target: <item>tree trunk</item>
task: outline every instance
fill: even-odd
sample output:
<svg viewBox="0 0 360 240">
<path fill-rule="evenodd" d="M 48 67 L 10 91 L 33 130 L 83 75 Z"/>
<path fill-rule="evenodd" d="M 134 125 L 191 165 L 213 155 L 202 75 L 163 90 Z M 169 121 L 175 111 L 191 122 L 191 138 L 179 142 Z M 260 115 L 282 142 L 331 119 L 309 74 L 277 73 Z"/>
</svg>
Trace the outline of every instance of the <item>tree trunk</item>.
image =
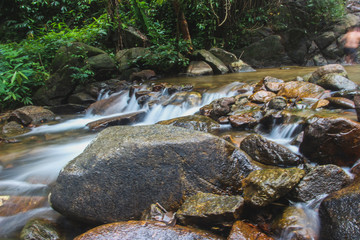
<svg viewBox="0 0 360 240">
<path fill-rule="evenodd" d="M 190 42 L 191 44 L 191 38 L 186 19 L 184 13 L 181 8 L 180 2 L 178 0 L 174 0 L 173 2 L 173 6 L 177 17 L 177 34 L 178 36 L 180 30 L 183 39 Z"/>
<path fill-rule="evenodd" d="M 111 22 L 115 22 L 118 21 L 117 23 L 117 27 L 114 33 L 115 35 L 115 46 L 116 52 L 117 52 L 122 49 L 123 49 L 123 44 L 121 32 L 122 28 L 121 29 L 121 24 L 118 19 L 119 19 L 119 8 L 120 0 L 108 0 L 107 3 L 107 11 Z"/>
</svg>

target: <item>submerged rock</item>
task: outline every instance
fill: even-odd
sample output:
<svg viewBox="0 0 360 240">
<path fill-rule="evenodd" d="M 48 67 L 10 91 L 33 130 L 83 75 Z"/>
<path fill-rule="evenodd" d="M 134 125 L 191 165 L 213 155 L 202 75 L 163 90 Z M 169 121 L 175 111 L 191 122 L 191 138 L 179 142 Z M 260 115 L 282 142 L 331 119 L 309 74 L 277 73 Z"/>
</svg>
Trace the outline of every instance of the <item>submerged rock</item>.
<svg viewBox="0 0 360 240">
<path fill-rule="evenodd" d="M 145 113 L 146 113 L 143 109 L 142 111 L 138 111 L 133 113 L 126 114 L 119 116 L 111 117 L 107 118 L 103 118 L 99 120 L 91 122 L 85 125 L 91 130 L 101 130 L 108 127 L 113 126 L 124 125 L 128 125 L 136 123 L 140 121 L 145 117 Z"/>
<path fill-rule="evenodd" d="M 185 201 L 177 212 L 177 215 L 181 223 L 185 225 L 191 225 L 196 226 L 209 227 L 219 225 L 226 225 L 231 226 L 232 222 L 239 218 L 244 204 L 244 199 L 240 196 L 229 196 L 219 195 L 208 193 L 204 193 L 200 192 L 188 198 Z"/>
<path fill-rule="evenodd" d="M 186 116 L 158 122 L 157 124 L 165 125 L 169 125 L 186 128 L 188 129 L 206 132 L 209 132 L 220 127 L 220 124 L 212 119 L 208 117 L 201 115 L 189 115 L 191 116 Z"/>
<path fill-rule="evenodd" d="M 254 160 L 267 165 L 281 166 L 284 167 L 291 166 L 295 166 L 303 163 L 303 159 L 301 157 L 294 153 L 284 146 L 281 145 L 267 139 L 258 134 L 251 134 L 244 139 L 241 143 L 240 148 L 248 154 Z"/>
<path fill-rule="evenodd" d="M 358 180 L 350 186 L 333 193 L 323 200 L 320 206 L 319 211 L 321 227 L 320 239 L 334 240 L 343 239 L 360 239 L 360 213 L 359 209 L 360 203 L 360 181 Z"/>
<path fill-rule="evenodd" d="M 84 221 L 103 223 L 141 218 L 143 211 L 149 208 L 151 204 L 157 202 L 170 211 L 175 211 L 182 203 L 185 197 L 192 195 L 198 191 L 221 193 L 225 192 L 236 193 L 240 187 L 242 179 L 255 169 L 260 169 L 246 154 L 226 141 L 210 134 L 172 126 L 158 125 L 149 126 L 118 126 L 108 128 L 99 133 L 92 143 L 77 157 L 68 164 L 60 174 L 51 191 L 50 201 L 53 208 L 64 215 Z"/>
<path fill-rule="evenodd" d="M 172 227 L 159 225 L 157 222 L 151 221 L 131 221 L 127 222 L 122 222 L 112 223 L 100 226 L 90 230 L 87 232 L 75 238 L 74 240 L 113 240 L 154 239 L 167 239 L 190 240 L 219 240 L 224 238 L 220 237 L 208 232 L 200 230 L 187 227 L 180 226 L 176 226 Z"/>
<path fill-rule="evenodd" d="M 263 207 L 269 204 L 283 196 L 287 194 L 301 179 L 305 175 L 305 171 L 297 168 L 289 168 L 287 169 L 271 169 L 257 170 L 249 174 L 243 181 L 244 196 L 245 202 L 250 204 L 254 206 Z"/>
<path fill-rule="evenodd" d="M 65 238 L 61 236 L 60 232 L 56 224 L 46 219 L 33 219 L 26 223 L 20 234 L 20 239 L 23 240 L 35 240 L 33 239 L 40 240 L 61 240 L 65 239 Z"/>
<path fill-rule="evenodd" d="M 313 117 L 308 121 L 304 131 L 304 137 L 299 149 L 301 153 L 312 161 L 321 164 L 334 164 L 340 166 L 346 166 L 351 167 L 360 157 L 360 145 L 358 144 L 360 140 L 360 123 L 344 118 L 329 118 Z"/>
</svg>

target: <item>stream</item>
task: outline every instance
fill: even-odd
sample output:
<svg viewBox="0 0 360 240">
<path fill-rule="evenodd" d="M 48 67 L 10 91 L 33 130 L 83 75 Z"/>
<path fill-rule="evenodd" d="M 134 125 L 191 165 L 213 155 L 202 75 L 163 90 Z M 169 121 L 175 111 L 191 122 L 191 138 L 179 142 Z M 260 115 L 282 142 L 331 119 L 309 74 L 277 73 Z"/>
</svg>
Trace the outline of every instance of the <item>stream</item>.
<svg viewBox="0 0 360 240">
<path fill-rule="evenodd" d="M 169 105 L 165 106 L 158 104 L 150 108 L 146 105 L 139 106 L 134 95 L 130 98 L 127 91 L 116 93 L 122 95 L 117 103 L 106 110 L 104 115 L 80 114 L 59 116 L 56 122 L 34 128 L 28 133 L 15 138 L 20 142 L 9 144 L 0 144 L 0 239 L 18 239 L 20 231 L 29 219 L 36 217 L 55 219 L 61 217 L 47 204 L 47 196 L 50 186 L 56 179 L 60 170 L 71 160 L 81 153 L 97 134 L 86 127 L 87 123 L 106 117 L 115 116 L 142 110 L 147 111 L 144 120 L 136 125 L 145 125 L 154 124 L 159 121 L 194 114 L 203 106 L 218 98 L 237 95 L 232 89 L 242 83 L 252 83 L 260 81 L 264 76 L 271 76 L 288 81 L 312 72 L 317 67 L 291 67 L 282 69 L 260 69 L 255 72 L 208 76 L 192 78 L 186 77 L 179 77 L 160 79 L 155 81 L 181 85 L 192 84 L 195 90 L 200 89 L 203 94 L 201 103 L 196 106 L 183 105 Z M 265 137 L 287 146 L 293 151 L 297 153 L 298 149 L 288 144 L 299 131 L 297 123 L 284 126 L 275 127 L 270 133 L 264 134 Z M 240 138 L 249 133 L 242 131 L 235 131 L 226 125 L 214 134 L 231 134 L 235 140 Z M 350 80 L 360 83 L 360 66 L 346 66 Z M 318 224 L 314 204 L 305 205 L 313 215 L 314 223 Z M 14 197 L 14 205 L 4 205 L 4 201 Z M 104 93 L 101 98 L 105 98 L 109 96 Z M 283 235 L 282 239 L 287 239 Z M 351 117 L 355 117 L 354 113 Z"/>
</svg>

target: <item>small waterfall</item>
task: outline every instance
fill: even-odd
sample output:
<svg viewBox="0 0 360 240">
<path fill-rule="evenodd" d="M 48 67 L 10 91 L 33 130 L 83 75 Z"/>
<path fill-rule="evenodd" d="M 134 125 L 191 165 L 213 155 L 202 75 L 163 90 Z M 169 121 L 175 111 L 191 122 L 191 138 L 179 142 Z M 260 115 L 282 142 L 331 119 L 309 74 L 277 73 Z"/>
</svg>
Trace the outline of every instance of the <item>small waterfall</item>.
<svg viewBox="0 0 360 240">
<path fill-rule="evenodd" d="M 298 148 L 298 147 L 291 144 L 291 143 L 294 139 L 303 129 L 303 125 L 299 122 L 295 123 L 289 123 L 280 125 L 276 125 L 268 135 L 263 135 L 268 139 L 285 146 L 295 153 L 299 153 Z"/>
<path fill-rule="evenodd" d="M 294 226 L 290 226 L 283 230 L 279 239 L 280 240 L 299 239 L 299 234 L 307 237 L 303 239 L 317 240 L 319 238 L 320 228 L 320 221 L 318 211 L 320 205 L 322 201 L 328 194 L 323 194 L 307 202 L 297 203 L 293 203 L 292 205 L 297 208 L 303 211 L 304 214 L 300 217 L 293 217 L 292 219 Z"/>
</svg>

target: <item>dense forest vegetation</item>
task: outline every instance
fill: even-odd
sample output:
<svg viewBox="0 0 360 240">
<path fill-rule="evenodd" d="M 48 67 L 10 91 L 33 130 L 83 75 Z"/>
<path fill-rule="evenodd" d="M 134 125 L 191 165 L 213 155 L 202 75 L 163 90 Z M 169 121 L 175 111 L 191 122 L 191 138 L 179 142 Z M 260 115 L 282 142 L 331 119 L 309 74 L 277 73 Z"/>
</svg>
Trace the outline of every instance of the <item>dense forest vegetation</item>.
<svg viewBox="0 0 360 240">
<path fill-rule="evenodd" d="M 80 0 L 76 1 L 64 0 L 49 1 L 45 0 L 5 0 L 0 2 L 0 110 L 25 105 L 32 104 L 31 96 L 36 89 L 43 85 L 49 75 L 51 63 L 59 47 L 77 41 L 101 48 L 106 51 L 112 56 L 119 50 L 123 48 L 123 30 L 133 26 L 147 37 L 148 47 L 157 54 L 148 55 L 146 59 L 142 59 L 142 64 L 162 64 L 165 70 L 168 63 L 175 63 L 178 67 L 185 66 L 188 62 L 188 55 L 194 50 L 203 48 L 207 49 L 214 46 L 223 48 L 231 51 L 247 45 L 251 43 L 251 35 L 259 29 L 266 27 L 275 32 L 286 31 L 289 27 L 303 29 L 309 34 L 315 34 L 325 28 L 330 23 L 342 17 L 346 1 L 342 0 L 226 0 L 159 0 L 155 1 L 145 0 Z M 76 77 L 83 82 L 90 78 L 92 73 L 90 69 L 78 69 Z"/>
</svg>

